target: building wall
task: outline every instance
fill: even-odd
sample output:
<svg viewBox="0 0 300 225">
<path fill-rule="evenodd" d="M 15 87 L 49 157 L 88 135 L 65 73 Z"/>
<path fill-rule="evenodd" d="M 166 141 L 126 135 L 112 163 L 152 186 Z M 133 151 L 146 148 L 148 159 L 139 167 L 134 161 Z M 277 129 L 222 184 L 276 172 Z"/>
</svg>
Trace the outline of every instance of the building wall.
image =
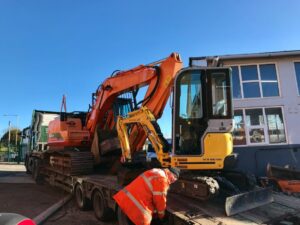
<svg viewBox="0 0 300 225">
<path fill-rule="evenodd" d="M 266 176 L 266 169 L 268 163 L 279 166 L 283 166 L 283 167 L 288 165 L 292 167 L 300 170 L 300 145 L 275 145 L 273 146 L 256 146 L 238 147 L 234 147 L 234 152 L 238 154 L 238 159 L 236 169 L 239 170 L 252 173 L 259 177 Z"/>
<path fill-rule="evenodd" d="M 251 172 L 258 176 L 266 176 L 266 167 L 268 163 L 281 166 L 289 165 L 300 169 L 300 97 L 298 93 L 294 64 L 295 61 L 300 62 L 300 57 L 285 57 L 283 58 L 261 59 L 235 60 L 223 61 L 224 66 L 259 64 L 275 63 L 276 67 L 279 85 L 280 95 L 279 97 L 252 98 L 234 99 L 234 109 L 247 108 L 254 108 L 278 106 L 282 107 L 287 141 L 287 144 L 264 144 L 253 146 L 248 145 L 244 146 L 235 146 L 233 151 L 239 154 L 239 160 L 237 164 L 237 168 L 246 171 Z"/>
<path fill-rule="evenodd" d="M 242 60 L 238 60 L 224 61 L 224 66 L 233 65 L 262 64 L 275 63 L 279 82 L 280 96 L 278 97 L 272 97 L 258 98 L 250 99 L 252 98 L 234 99 L 234 109 L 243 108 L 267 107 L 269 106 L 283 106 L 283 114 L 285 123 L 287 139 L 287 144 L 300 144 L 300 97 L 298 93 L 295 71 L 294 64 L 295 61 L 300 61 L 300 57 L 286 57 L 284 58 L 260 59 Z"/>
<path fill-rule="evenodd" d="M 289 144 L 300 144 L 300 97 L 298 94 L 296 78 L 294 65 L 294 61 L 289 60 L 279 61 L 279 72 L 281 80 L 282 86 L 282 92 L 284 103 L 284 108 L 285 120 L 287 129 Z M 300 59 L 297 60 L 300 61 Z"/>
</svg>

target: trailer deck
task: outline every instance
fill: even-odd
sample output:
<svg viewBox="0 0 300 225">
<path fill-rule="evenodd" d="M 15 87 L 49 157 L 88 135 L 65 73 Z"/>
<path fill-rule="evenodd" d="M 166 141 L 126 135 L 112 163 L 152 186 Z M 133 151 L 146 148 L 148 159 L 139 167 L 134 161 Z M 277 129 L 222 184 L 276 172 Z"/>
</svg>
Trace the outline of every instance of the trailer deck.
<svg viewBox="0 0 300 225">
<path fill-rule="evenodd" d="M 209 201 L 211 202 L 200 202 L 194 199 L 188 198 L 174 194 L 169 194 L 168 201 L 168 211 L 175 215 L 179 221 L 181 220 L 183 224 L 224 225 L 243 225 L 272 224 L 283 224 L 300 225 L 300 199 L 273 192 L 274 202 L 268 204 L 257 208 L 228 217 L 225 214 L 225 210 L 219 202 Z M 173 224 L 180 224 L 179 222 L 175 223 Z"/>
<path fill-rule="evenodd" d="M 206 225 L 249 225 L 268 224 L 279 225 L 283 224 L 296 225 L 300 225 L 300 199 L 282 194 L 273 192 L 274 202 L 268 204 L 245 212 L 239 213 L 233 216 L 226 216 L 223 202 L 219 200 L 204 202 L 172 193 L 168 193 L 167 210 L 170 216 L 170 224 L 181 225 L 185 224 Z M 69 182 L 65 185 L 74 190 L 79 183 L 82 186 L 84 194 L 87 199 L 92 200 L 94 191 L 100 191 L 103 195 L 108 207 L 114 211 L 116 210 L 116 204 L 112 198 L 115 193 L 123 187 L 118 184 L 117 176 L 97 174 L 91 174 L 93 175 L 79 176 L 73 176 L 72 179 L 67 178 L 63 180 Z M 57 184 L 60 186 L 62 185 L 62 179 L 59 179 Z M 53 183 L 55 180 L 51 179 Z"/>
</svg>

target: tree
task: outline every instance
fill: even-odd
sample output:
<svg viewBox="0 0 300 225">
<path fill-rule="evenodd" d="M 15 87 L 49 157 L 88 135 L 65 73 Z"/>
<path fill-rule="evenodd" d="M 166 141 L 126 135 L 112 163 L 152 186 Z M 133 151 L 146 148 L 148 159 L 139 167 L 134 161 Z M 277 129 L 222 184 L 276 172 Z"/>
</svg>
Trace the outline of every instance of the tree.
<svg viewBox="0 0 300 225">
<path fill-rule="evenodd" d="M 16 141 L 16 135 L 17 137 L 17 142 L 18 146 L 20 144 L 20 140 L 21 138 L 20 133 L 21 131 L 19 129 L 15 128 L 11 128 L 10 131 L 10 143 L 11 145 L 15 145 Z M 8 146 L 9 138 L 9 131 L 7 130 L 1 138 L 0 142 L 5 146 Z"/>
</svg>

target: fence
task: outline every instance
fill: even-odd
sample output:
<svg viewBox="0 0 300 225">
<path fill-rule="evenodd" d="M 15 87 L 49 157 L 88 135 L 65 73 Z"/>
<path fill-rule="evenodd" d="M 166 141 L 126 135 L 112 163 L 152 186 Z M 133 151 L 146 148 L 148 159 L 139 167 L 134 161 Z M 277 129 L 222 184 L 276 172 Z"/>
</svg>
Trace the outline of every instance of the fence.
<svg viewBox="0 0 300 225">
<path fill-rule="evenodd" d="M 22 146 L 16 146 L 14 145 L 9 147 L 5 146 L 0 146 L 0 162 L 23 162 L 24 160 L 24 155 Z"/>
</svg>

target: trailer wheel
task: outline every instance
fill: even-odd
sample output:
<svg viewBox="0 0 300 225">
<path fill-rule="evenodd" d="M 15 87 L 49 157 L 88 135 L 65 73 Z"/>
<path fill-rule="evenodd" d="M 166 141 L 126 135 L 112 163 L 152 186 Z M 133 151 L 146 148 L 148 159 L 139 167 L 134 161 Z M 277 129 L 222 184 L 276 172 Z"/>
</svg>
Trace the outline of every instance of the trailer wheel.
<svg viewBox="0 0 300 225">
<path fill-rule="evenodd" d="M 134 225 L 134 224 L 124 213 L 119 206 L 117 210 L 118 221 L 118 225 Z"/>
<path fill-rule="evenodd" d="M 82 185 L 78 183 L 77 185 L 76 183 L 75 190 L 75 196 L 77 207 L 81 210 L 87 210 L 89 207 L 89 202 L 87 198 L 86 198 L 84 194 Z"/>
<path fill-rule="evenodd" d="M 26 154 L 25 160 L 25 164 L 26 172 L 27 174 L 31 174 L 31 172 L 29 168 L 29 158 Z"/>
<path fill-rule="evenodd" d="M 32 176 L 36 183 L 38 183 L 38 184 L 42 182 L 42 175 L 40 173 L 40 160 L 38 159 L 34 159 L 32 163 L 33 164 L 32 167 Z"/>
<path fill-rule="evenodd" d="M 112 219 L 112 209 L 109 208 L 105 199 L 102 193 L 98 190 L 96 190 L 93 195 L 92 199 L 94 212 L 97 219 L 101 221 L 107 221 Z"/>
</svg>

